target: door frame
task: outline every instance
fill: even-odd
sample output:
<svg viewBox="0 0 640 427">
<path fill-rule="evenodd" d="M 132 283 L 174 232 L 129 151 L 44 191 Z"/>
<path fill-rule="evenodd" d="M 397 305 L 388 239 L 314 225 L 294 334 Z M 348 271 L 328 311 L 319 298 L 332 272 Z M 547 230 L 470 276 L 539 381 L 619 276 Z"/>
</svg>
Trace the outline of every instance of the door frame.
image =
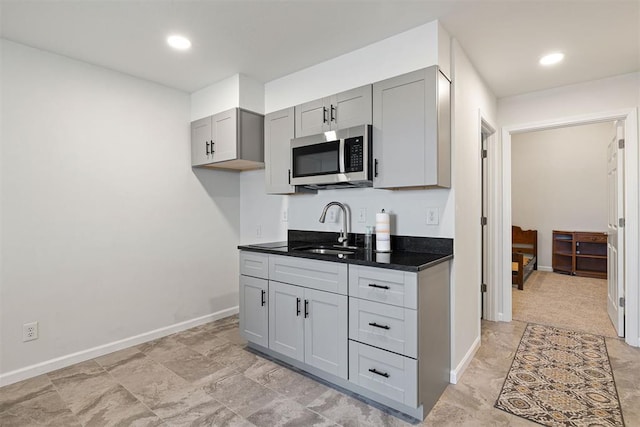
<svg viewBox="0 0 640 427">
<path fill-rule="evenodd" d="M 497 226 L 490 230 L 490 249 L 496 249 L 495 260 L 500 262 L 494 263 L 495 290 L 493 297 L 494 304 L 489 304 L 490 320 L 504 321 L 508 322 L 512 320 L 511 272 L 501 266 L 511 265 L 511 136 L 520 133 L 608 121 L 625 120 L 625 157 L 624 198 L 625 202 L 624 217 L 627 223 L 624 230 L 626 244 L 624 257 L 625 261 L 625 270 L 624 274 L 626 307 L 625 336 L 626 343 L 636 347 L 640 346 L 639 278 L 638 223 L 639 194 L 638 173 L 639 168 L 638 145 L 638 108 L 634 108 L 566 117 L 537 122 L 503 126 L 501 130 L 501 140 L 493 157 L 498 160 L 498 167 L 489 170 L 493 182 L 502 183 L 490 189 L 490 197 L 495 203 L 490 202 L 490 206 L 500 206 L 493 221 Z"/>
<path fill-rule="evenodd" d="M 496 273 L 501 272 L 501 259 L 496 258 L 497 250 L 495 246 L 496 240 L 491 237 L 499 224 L 495 221 L 498 216 L 498 206 L 493 203 L 496 198 L 492 196 L 498 187 L 500 181 L 498 181 L 492 172 L 496 170 L 499 164 L 497 154 L 499 153 L 497 141 L 498 132 L 486 115 L 481 110 L 479 114 L 480 132 L 480 150 L 482 150 L 482 135 L 487 134 L 486 143 L 487 155 L 485 167 L 487 168 L 486 175 L 486 183 L 481 175 L 480 180 L 487 194 L 486 216 L 487 214 L 486 235 L 487 241 L 483 242 L 482 235 L 480 240 L 481 244 L 481 263 L 483 260 L 482 251 L 487 250 L 484 254 L 486 268 L 484 279 L 482 276 L 483 265 L 480 266 L 480 279 L 485 281 L 487 288 L 485 295 L 480 296 L 479 308 L 482 319 L 494 321 L 498 320 L 494 315 L 497 309 L 496 287 L 491 285 L 497 279 Z M 481 200 L 481 215 L 483 214 Z M 480 169 L 482 175 L 482 165 Z M 481 157 L 480 162 L 484 161 Z"/>
</svg>

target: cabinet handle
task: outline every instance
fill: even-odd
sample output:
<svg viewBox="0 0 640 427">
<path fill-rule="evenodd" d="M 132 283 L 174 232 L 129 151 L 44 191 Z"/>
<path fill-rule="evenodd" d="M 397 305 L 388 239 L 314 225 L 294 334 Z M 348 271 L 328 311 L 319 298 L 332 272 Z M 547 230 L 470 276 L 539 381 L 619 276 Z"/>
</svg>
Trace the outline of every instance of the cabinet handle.
<svg viewBox="0 0 640 427">
<path fill-rule="evenodd" d="M 370 287 L 382 289 L 386 289 L 386 290 L 390 289 L 390 287 L 386 285 L 378 285 L 374 283 L 369 283 L 368 286 Z"/>
<path fill-rule="evenodd" d="M 387 330 L 391 329 L 390 328 L 390 326 L 386 325 L 382 325 L 378 324 L 375 322 L 370 322 L 369 325 L 375 327 Z"/>
<path fill-rule="evenodd" d="M 309 317 L 309 313 L 308 308 L 309 301 L 305 299 L 304 304 L 304 318 L 308 318 Z"/>
<path fill-rule="evenodd" d="M 291 169 L 289 169 L 288 172 L 288 183 L 290 186 L 291 182 Z"/>
<path fill-rule="evenodd" d="M 209 149 L 209 141 L 206 141 L 206 155 L 208 156 L 210 154 Z"/>
<path fill-rule="evenodd" d="M 323 123 L 327 123 L 327 111 L 326 107 L 323 107 Z"/>
<path fill-rule="evenodd" d="M 267 291 L 263 290 L 261 292 L 261 306 L 264 306 L 266 303 L 266 292 Z"/>
<path fill-rule="evenodd" d="M 368 369 L 370 370 L 368 371 L 378 375 L 382 376 L 386 378 L 389 378 L 390 376 L 389 374 L 385 372 L 381 372 L 375 369 L 375 368 Z"/>
<path fill-rule="evenodd" d="M 336 110 L 336 108 L 332 105 L 331 104 L 330 111 L 330 121 L 334 122 L 336 121 L 336 117 L 335 117 L 334 113 Z"/>
<path fill-rule="evenodd" d="M 213 155 L 215 151 L 214 148 L 214 143 L 215 145 L 214 141 L 211 141 L 211 154 Z"/>
<path fill-rule="evenodd" d="M 375 159 L 374 162 L 374 177 L 377 177 L 378 175 L 378 159 Z"/>
<path fill-rule="evenodd" d="M 301 299 L 299 298 L 297 298 L 296 307 L 297 307 L 296 314 L 298 316 L 300 315 L 301 311 L 300 307 Z"/>
</svg>

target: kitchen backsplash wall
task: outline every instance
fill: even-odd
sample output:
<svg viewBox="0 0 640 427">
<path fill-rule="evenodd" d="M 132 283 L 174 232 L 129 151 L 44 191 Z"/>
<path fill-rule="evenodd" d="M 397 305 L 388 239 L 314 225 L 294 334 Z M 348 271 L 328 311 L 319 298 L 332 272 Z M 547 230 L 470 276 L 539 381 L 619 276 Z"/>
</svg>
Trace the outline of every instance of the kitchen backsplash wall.
<svg viewBox="0 0 640 427">
<path fill-rule="evenodd" d="M 286 240 L 286 229 L 297 229 L 323 231 L 339 231 L 342 227 L 341 209 L 331 208 L 324 224 L 318 221 L 323 208 L 329 201 L 339 201 L 348 205 L 351 213 L 351 232 L 364 233 L 367 225 L 375 225 L 375 213 L 383 209 L 391 214 L 392 234 L 453 238 L 454 232 L 452 191 L 447 189 L 411 190 L 393 191 L 368 188 L 356 189 L 322 190 L 315 194 L 299 194 L 290 196 L 266 195 L 264 191 L 264 170 L 242 172 L 240 185 L 241 209 L 241 240 L 243 244 L 281 240 Z M 427 209 L 436 209 L 438 214 L 438 225 L 427 225 Z"/>
</svg>

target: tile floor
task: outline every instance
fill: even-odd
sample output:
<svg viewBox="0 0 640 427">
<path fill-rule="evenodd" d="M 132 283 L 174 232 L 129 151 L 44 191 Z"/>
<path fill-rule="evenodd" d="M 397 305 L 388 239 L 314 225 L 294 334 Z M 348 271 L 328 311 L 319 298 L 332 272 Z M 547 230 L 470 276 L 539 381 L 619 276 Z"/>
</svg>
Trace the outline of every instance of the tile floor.
<svg viewBox="0 0 640 427">
<path fill-rule="evenodd" d="M 237 317 L 230 317 L 135 347 L 130 348 L 8 386 L 0 388 L 0 426 L 213 426 L 408 426 L 407 422 L 246 350 L 238 332 Z M 493 408 L 526 323 L 515 321 L 510 323 L 484 322 L 481 347 L 458 384 L 450 385 L 421 426 L 522 426 L 535 424 Z M 627 426 L 640 425 L 640 349 L 628 347 L 620 339 L 606 339 Z"/>
</svg>

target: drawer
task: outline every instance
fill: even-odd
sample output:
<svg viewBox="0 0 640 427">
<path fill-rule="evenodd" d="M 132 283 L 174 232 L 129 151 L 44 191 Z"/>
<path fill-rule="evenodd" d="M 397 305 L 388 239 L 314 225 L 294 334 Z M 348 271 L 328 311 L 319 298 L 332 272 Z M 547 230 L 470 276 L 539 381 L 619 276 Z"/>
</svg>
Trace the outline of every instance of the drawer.
<svg viewBox="0 0 640 427">
<path fill-rule="evenodd" d="M 354 383 L 366 389 L 411 407 L 417 407 L 417 361 L 413 359 L 349 340 L 349 380 Z"/>
<path fill-rule="evenodd" d="M 269 279 L 271 280 L 344 295 L 347 295 L 347 282 L 348 278 L 347 269 L 347 264 L 328 261 L 313 260 L 301 258 L 282 256 L 272 256 L 269 259 Z"/>
<path fill-rule="evenodd" d="M 355 297 L 377 302 L 415 309 L 417 309 L 417 273 L 355 265 L 350 265 L 349 272 L 349 295 Z"/>
<path fill-rule="evenodd" d="M 349 297 L 349 338 L 355 340 L 410 357 L 417 358 L 417 314 L 416 310 L 370 301 Z"/>
<path fill-rule="evenodd" d="M 577 242 L 594 243 L 607 243 L 607 233 L 575 233 L 575 239 Z"/>
<path fill-rule="evenodd" d="M 245 251 L 240 251 L 240 274 L 259 278 L 268 279 L 269 258 L 269 254 Z"/>
</svg>

